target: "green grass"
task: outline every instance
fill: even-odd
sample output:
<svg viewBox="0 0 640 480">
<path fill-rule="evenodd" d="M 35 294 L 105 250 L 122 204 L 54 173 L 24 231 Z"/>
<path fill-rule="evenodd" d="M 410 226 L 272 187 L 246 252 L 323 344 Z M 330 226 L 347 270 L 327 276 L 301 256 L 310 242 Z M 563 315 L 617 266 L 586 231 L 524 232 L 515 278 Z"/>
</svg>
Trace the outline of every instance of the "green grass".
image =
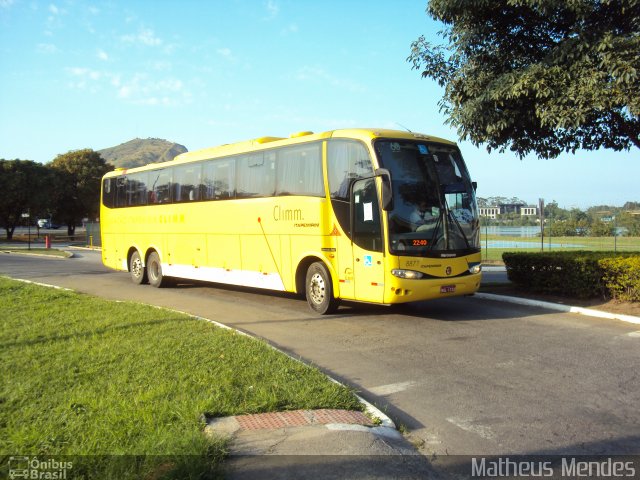
<svg viewBox="0 0 640 480">
<path fill-rule="evenodd" d="M 482 260 L 489 262 L 502 262 L 502 254 L 507 251 L 530 252 L 537 252 L 541 251 L 541 242 L 539 237 L 516 237 L 481 234 Z M 549 237 L 545 236 L 544 243 L 544 251 L 578 250 L 601 251 L 614 251 L 614 237 Z M 640 251 L 640 237 L 616 237 L 616 250 L 621 252 L 628 251 Z M 498 241 L 513 242 L 517 244 L 517 248 L 512 247 L 500 248 L 485 248 L 485 240 L 492 241 Z M 580 245 L 576 248 L 572 245 Z"/>
<path fill-rule="evenodd" d="M 208 439 L 203 435 L 204 417 L 298 409 L 331 408 L 362 409 L 353 392 L 330 381 L 318 370 L 297 362 L 274 350 L 264 343 L 185 315 L 139 304 L 112 302 L 72 292 L 23 283 L 0 277 L 0 323 L 0 356 L 2 363 L 0 394 L 0 454 L 6 457 L 10 455 L 63 455 L 88 456 L 74 463 L 73 478 L 130 478 L 198 478 L 215 468 L 225 454 L 225 442 L 220 439 Z M 122 461 L 123 456 L 136 456 L 135 461 Z"/>
</svg>

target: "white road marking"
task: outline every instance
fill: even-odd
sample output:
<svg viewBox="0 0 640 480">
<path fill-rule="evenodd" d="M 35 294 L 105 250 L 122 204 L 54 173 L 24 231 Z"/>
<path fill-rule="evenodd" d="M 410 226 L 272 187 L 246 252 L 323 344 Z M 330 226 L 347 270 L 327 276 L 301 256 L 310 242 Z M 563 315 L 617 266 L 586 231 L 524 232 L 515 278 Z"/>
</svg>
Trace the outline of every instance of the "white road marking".
<svg viewBox="0 0 640 480">
<path fill-rule="evenodd" d="M 372 393 L 376 395 L 384 396 L 403 391 L 408 389 L 417 385 L 417 382 L 413 381 L 406 381 L 397 383 L 385 385 L 369 388 L 368 390 Z"/>
<path fill-rule="evenodd" d="M 477 425 L 472 422 L 474 421 L 469 419 L 453 418 L 447 418 L 446 420 L 456 426 L 464 430 L 469 432 L 474 433 L 486 439 L 490 439 L 494 438 L 494 434 L 490 427 L 482 425 Z"/>
</svg>

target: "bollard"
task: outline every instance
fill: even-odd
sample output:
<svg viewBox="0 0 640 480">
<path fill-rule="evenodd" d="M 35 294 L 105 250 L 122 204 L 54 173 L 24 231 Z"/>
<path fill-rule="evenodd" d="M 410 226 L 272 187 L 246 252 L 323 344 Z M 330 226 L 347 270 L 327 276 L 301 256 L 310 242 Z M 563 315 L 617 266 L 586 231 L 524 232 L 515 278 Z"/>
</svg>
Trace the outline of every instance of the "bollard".
<svg viewBox="0 0 640 480">
<path fill-rule="evenodd" d="M 49 234 L 45 235 L 45 247 L 46 249 L 50 249 L 51 247 L 51 239 Z"/>
</svg>

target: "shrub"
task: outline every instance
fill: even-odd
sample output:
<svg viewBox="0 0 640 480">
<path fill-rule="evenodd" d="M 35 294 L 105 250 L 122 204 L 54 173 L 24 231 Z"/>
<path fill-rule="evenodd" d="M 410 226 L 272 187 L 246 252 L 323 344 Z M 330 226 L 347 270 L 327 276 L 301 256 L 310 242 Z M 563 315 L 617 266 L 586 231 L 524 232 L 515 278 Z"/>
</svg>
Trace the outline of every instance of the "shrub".
<svg viewBox="0 0 640 480">
<path fill-rule="evenodd" d="M 640 302 L 640 256 L 635 257 L 619 258 L 606 258 L 601 260 L 600 264 L 604 271 L 603 281 L 611 297 L 615 299 L 626 301 Z"/>
<path fill-rule="evenodd" d="M 514 283 L 529 290 L 542 293 L 555 294 L 578 298 L 609 297 L 627 300 L 634 298 L 636 302 L 640 293 L 640 256 L 636 254 L 616 254 L 607 252 L 569 251 L 571 252 L 526 253 L 504 252 L 503 257 L 509 279 Z"/>
</svg>

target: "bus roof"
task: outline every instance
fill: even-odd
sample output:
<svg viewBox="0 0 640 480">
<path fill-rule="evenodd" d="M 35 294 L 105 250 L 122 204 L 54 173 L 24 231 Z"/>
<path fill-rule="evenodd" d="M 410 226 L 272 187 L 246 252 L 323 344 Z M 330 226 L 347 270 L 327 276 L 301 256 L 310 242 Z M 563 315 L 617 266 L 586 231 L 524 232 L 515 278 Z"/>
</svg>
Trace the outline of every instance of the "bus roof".
<svg viewBox="0 0 640 480">
<path fill-rule="evenodd" d="M 369 141 L 376 138 L 394 138 L 410 140 L 422 140 L 455 145 L 455 142 L 441 138 L 415 132 L 389 129 L 361 128 L 354 128 L 350 129 L 340 129 L 319 133 L 304 131 L 292 134 L 288 137 L 275 137 L 267 136 L 239 142 L 210 147 L 180 154 L 170 161 L 166 162 L 148 164 L 144 166 L 127 169 L 117 169 L 110 174 L 122 174 L 123 170 L 132 172 L 150 170 L 155 168 L 171 166 L 198 160 L 203 160 L 263 150 L 278 147 L 332 138 L 347 138 L 365 141 Z"/>
</svg>

